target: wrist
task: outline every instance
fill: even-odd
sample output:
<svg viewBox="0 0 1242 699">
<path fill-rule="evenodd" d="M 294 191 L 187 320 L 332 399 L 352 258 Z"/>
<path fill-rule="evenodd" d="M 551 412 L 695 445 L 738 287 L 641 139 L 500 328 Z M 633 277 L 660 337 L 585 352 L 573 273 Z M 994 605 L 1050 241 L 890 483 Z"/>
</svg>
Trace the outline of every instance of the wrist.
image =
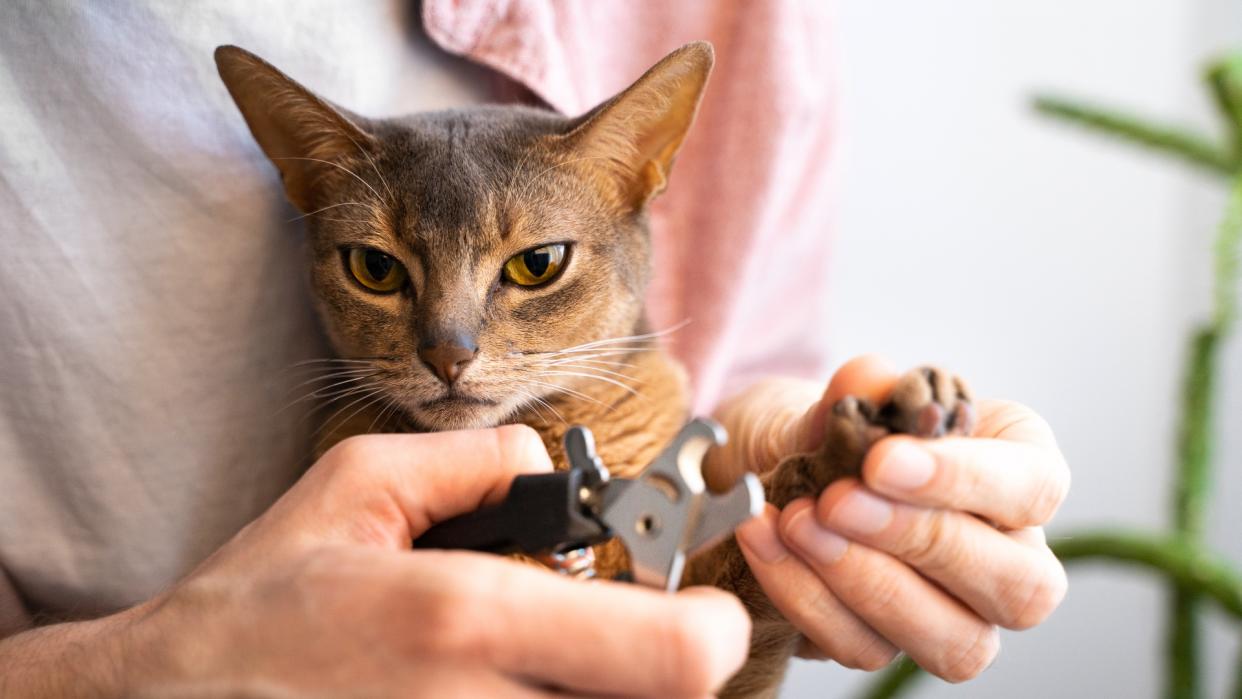
<svg viewBox="0 0 1242 699">
<path fill-rule="evenodd" d="M 814 445 L 814 418 L 823 390 L 822 384 L 805 380 L 781 377 L 762 380 L 721 403 L 713 415 L 729 431 L 729 443 L 723 447 L 709 451 L 705 461 L 705 472 L 711 487 L 727 486 L 747 471 L 761 473 L 768 471 L 789 454 L 810 450 Z"/>
<path fill-rule="evenodd" d="M 92 620 L 69 622 L 35 628 L 15 635 L 0 641 L 0 667 L 4 668 L 4 689 L 16 696 L 98 697 L 118 697 L 133 696 L 135 685 L 131 670 L 137 649 L 132 642 L 132 626 L 135 620 L 135 610 L 128 610 L 110 616 Z"/>
</svg>

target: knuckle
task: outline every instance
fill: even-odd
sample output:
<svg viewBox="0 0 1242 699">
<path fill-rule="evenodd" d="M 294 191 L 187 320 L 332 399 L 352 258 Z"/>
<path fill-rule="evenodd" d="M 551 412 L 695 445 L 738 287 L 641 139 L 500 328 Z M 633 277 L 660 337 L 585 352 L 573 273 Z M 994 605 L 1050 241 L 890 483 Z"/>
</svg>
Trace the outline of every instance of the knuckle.
<svg viewBox="0 0 1242 699">
<path fill-rule="evenodd" d="M 495 442 L 495 447 L 498 458 L 497 463 L 509 468 L 529 466 L 533 461 L 546 460 L 546 449 L 540 436 L 532 427 L 521 424 L 503 426 L 491 431 Z"/>
<path fill-rule="evenodd" d="M 1037 435 L 1050 442 L 1053 441 L 1053 430 L 1051 424 L 1047 420 L 1025 404 L 1011 402 L 1010 407 L 1015 422 L 1028 432 Z"/>
<path fill-rule="evenodd" d="M 811 624 L 821 620 L 834 618 L 840 614 L 840 602 L 829 588 L 823 584 L 818 584 L 808 589 L 791 590 L 790 601 L 799 613 L 797 615 L 807 623 Z"/>
<path fill-rule="evenodd" d="M 291 566 L 289 575 L 292 583 L 290 587 L 307 596 L 331 596 L 342 587 L 341 583 L 347 583 L 350 576 L 350 562 L 330 549 L 326 550 L 321 549 L 310 551 L 298 558 Z"/>
<path fill-rule="evenodd" d="M 898 650 L 877 636 L 861 649 L 847 662 L 840 662 L 850 668 L 871 672 L 880 670 L 891 664 L 898 654 Z"/>
<path fill-rule="evenodd" d="M 537 431 L 525 424 L 512 424 L 499 427 L 495 433 L 502 446 L 515 450 L 519 450 L 542 443 Z"/>
<path fill-rule="evenodd" d="M 292 562 L 287 570 L 287 577 L 280 577 L 279 585 L 265 589 L 265 603 L 273 606 L 284 604 L 297 609 L 314 608 L 329 616 L 344 618 L 359 616 L 359 599 L 350 592 L 357 584 L 359 563 L 348 552 L 338 549 L 329 548 L 309 551 Z"/>
<path fill-rule="evenodd" d="M 333 471 L 338 472 L 354 473 L 361 470 L 374 461 L 375 447 L 371 438 L 367 435 L 359 435 L 346 438 L 332 447 L 320 460 Z"/>
<path fill-rule="evenodd" d="M 420 645 L 424 651 L 434 655 L 478 659 L 484 658 L 489 651 L 488 636 L 490 626 L 486 619 L 479 618 L 480 601 L 486 594 L 479 583 L 464 578 L 453 585 L 446 585 L 428 595 L 420 612 L 419 625 L 422 631 L 419 635 Z"/>
<path fill-rule="evenodd" d="M 895 609 L 899 604 L 901 597 L 902 577 L 894 575 L 870 574 L 858 576 L 854 583 L 857 587 L 855 595 L 851 595 L 859 601 L 859 607 L 866 607 L 864 616 L 898 614 L 902 613 L 902 609 Z"/>
<path fill-rule="evenodd" d="M 961 534 L 960 524 L 950 512 L 943 510 L 933 510 L 928 512 L 919 524 L 911 528 L 911 535 L 914 539 L 904 558 L 917 568 L 928 570 L 960 569 L 968 555 Z"/>
<path fill-rule="evenodd" d="M 940 660 L 934 674 L 951 683 L 958 683 L 973 679 L 979 675 L 993 663 L 1000 649 L 999 634 L 996 628 L 985 623 L 974 637 L 962 643 L 950 644 Z"/>
<path fill-rule="evenodd" d="M 664 651 L 662 655 L 665 660 L 663 676 L 669 683 L 667 689 L 672 695 L 697 695 L 710 692 L 714 689 L 713 685 L 718 678 L 714 676 L 712 659 L 710 651 L 697 631 L 698 624 L 696 615 L 683 611 L 666 615 L 659 625 L 659 639 Z"/>
<path fill-rule="evenodd" d="M 943 494 L 943 505 L 952 508 L 960 508 L 978 500 L 980 495 L 989 493 L 992 489 L 987 477 L 988 468 L 975 454 L 966 453 L 953 459 L 941 460 L 942 467 L 937 487 Z"/>
<path fill-rule="evenodd" d="M 1067 577 L 1061 564 L 1054 559 L 1050 569 L 1028 578 L 1022 594 L 1015 596 L 1015 603 L 1007 607 L 1008 612 L 1001 621 L 1003 627 L 1014 630 L 1022 630 L 1031 628 L 1045 621 L 1059 605 L 1066 593 L 1068 585 Z"/>
<path fill-rule="evenodd" d="M 1058 455 L 1055 466 L 1041 479 L 1032 497 L 1023 510 L 1021 526 L 1036 526 L 1044 524 L 1053 517 L 1068 494 L 1070 483 L 1070 475 L 1068 467 Z"/>
<path fill-rule="evenodd" d="M 987 407 L 992 427 L 987 431 L 992 437 L 1004 439 L 1013 437 L 1020 439 L 1025 435 L 1033 435 L 1042 441 L 1052 439 L 1053 433 L 1051 427 L 1044 418 L 1023 403 L 1005 399 L 989 399 Z"/>
</svg>

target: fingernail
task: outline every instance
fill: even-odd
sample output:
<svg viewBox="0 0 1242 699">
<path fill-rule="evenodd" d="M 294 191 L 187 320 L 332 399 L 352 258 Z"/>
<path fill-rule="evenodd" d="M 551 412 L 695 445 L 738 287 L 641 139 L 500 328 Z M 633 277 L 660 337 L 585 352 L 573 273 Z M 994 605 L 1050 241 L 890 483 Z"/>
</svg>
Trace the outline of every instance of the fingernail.
<svg viewBox="0 0 1242 699">
<path fill-rule="evenodd" d="M 814 520 L 809 508 L 796 513 L 790 520 L 787 531 L 789 537 L 798 549 L 821 564 L 831 564 L 842 557 L 849 545 L 846 539 L 818 525 Z"/>
<path fill-rule="evenodd" d="M 766 513 L 745 522 L 739 526 L 735 533 L 739 543 L 765 563 L 770 564 L 776 564 L 788 557 L 789 553 L 777 535 L 774 523 Z"/>
<path fill-rule="evenodd" d="M 934 458 L 928 451 L 914 444 L 904 441 L 898 443 L 891 449 L 878 469 L 877 482 L 899 490 L 914 490 L 928 483 L 935 473 L 936 465 Z"/>
<path fill-rule="evenodd" d="M 860 488 L 856 488 L 834 505 L 828 516 L 829 524 L 850 533 L 865 534 L 873 534 L 883 530 L 891 523 L 893 516 L 893 507 L 886 501 Z"/>
</svg>

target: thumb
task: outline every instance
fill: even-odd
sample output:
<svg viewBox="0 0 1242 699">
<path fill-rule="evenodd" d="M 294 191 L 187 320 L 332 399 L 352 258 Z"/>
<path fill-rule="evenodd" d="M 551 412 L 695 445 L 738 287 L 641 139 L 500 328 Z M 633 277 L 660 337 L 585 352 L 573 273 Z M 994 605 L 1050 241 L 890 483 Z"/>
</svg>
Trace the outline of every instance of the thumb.
<svg viewBox="0 0 1242 699">
<path fill-rule="evenodd" d="M 803 417 L 798 431 L 801 436 L 799 451 L 809 451 L 818 448 L 824 440 L 824 429 L 829 410 L 841 399 L 851 395 L 878 403 L 883 402 L 891 392 L 899 377 L 896 367 L 889 361 L 877 355 L 869 354 L 853 358 L 840 367 L 834 374 L 820 400 L 811 407 Z"/>
<path fill-rule="evenodd" d="M 421 434 L 364 435 L 345 440 L 326 453 L 275 507 L 303 530 L 337 542 L 374 543 L 402 548 L 435 523 L 503 499 L 516 475 L 552 471 L 552 463 L 537 433 L 527 426 L 514 425 L 491 429 Z"/>
</svg>

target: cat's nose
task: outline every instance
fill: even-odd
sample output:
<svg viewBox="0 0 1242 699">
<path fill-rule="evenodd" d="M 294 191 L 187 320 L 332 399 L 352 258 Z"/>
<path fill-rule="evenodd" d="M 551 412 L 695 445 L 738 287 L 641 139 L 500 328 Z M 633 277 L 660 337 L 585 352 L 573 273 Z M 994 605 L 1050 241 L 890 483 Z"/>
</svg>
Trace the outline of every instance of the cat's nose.
<svg viewBox="0 0 1242 699">
<path fill-rule="evenodd" d="M 441 381 L 450 386 L 455 382 L 465 368 L 474 358 L 477 353 L 477 345 L 467 339 L 459 339 L 454 341 L 442 342 L 420 347 L 418 351 L 418 356 Z"/>
</svg>

